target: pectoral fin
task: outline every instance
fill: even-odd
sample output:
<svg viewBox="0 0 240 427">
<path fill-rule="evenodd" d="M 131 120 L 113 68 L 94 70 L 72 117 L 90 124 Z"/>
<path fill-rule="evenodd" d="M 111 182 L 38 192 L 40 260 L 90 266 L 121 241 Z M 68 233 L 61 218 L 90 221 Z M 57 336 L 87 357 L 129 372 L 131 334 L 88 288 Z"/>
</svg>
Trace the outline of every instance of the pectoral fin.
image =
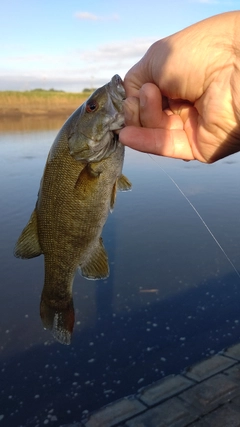
<svg viewBox="0 0 240 427">
<path fill-rule="evenodd" d="M 28 223 L 22 232 L 17 242 L 15 247 L 14 254 L 17 257 L 25 259 L 36 257 L 42 254 L 42 251 L 40 246 L 38 236 L 37 219 L 36 208 L 32 214 L 30 218 Z"/>
<path fill-rule="evenodd" d="M 86 263 L 80 266 L 81 273 L 83 277 L 94 280 L 106 278 L 109 276 L 109 272 L 108 259 L 107 254 L 103 245 L 102 238 L 100 238 L 99 243 L 90 256 Z"/>
<path fill-rule="evenodd" d="M 131 190 L 132 186 L 131 182 L 129 181 L 127 177 L 122 174 L 118 179 L 117 182 L 117 190 L 122 191 L 127 191 Z"/>
<path fill-rule="evenodd" d="M 127 191 L 131 190 L 132 185 L 131 184 L 127 177 L 122 174 L 117 180 L 114 185 L 112 190 L 110 202 L 110 210 L 112 213 L 115 203 L 117 190 L 120 191 Z"/>
</svg>

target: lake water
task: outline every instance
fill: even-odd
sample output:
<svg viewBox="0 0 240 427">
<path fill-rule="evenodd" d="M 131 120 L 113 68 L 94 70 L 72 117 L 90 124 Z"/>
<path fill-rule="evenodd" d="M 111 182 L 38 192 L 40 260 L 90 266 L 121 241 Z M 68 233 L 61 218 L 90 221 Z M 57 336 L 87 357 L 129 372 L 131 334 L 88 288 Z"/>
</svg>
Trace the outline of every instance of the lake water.
<svg viewBox="0 0 240 427">
<path fill-rule="evenodd" d="M 29 119 L 14 121 L 5 119 L 0 125 L 0 175 L 1 206 L 0 227 L 1 238 L 0 255 L 1 259 L 0 342 L 0 426 L 58 426 L 80 420 L 92 411 L 123 396 L 135 393 L 142 387 L 169 374 L 178 373 L 186 367 L 240 340 L 240 280 L 237 274 L 195 212 L 164 171 L 174 179 L 198 211 L 239 272 L 240 269 L 240 153 L 211 165 L 167 159 L 126 150 L 124 173 L 132 183 L 132 192 L 118 193 L 114 212 L 110 214 L 103 231 L 104 244 L 108 253 L 111 272 L 107 281 L 89 281 L 76 274 L 73 291 L 76 319 L 71 346 L 64 346 L 54 341 L 49 331 L 43 329 L 39 313 L 39 306 L 44 274 L 43 257 L 27 260 L 13 258 L 13 248 L 34 207 L 44 166 L 49 149 L 64 120 L 43 118 L 37 120 Z"/>
</svg>

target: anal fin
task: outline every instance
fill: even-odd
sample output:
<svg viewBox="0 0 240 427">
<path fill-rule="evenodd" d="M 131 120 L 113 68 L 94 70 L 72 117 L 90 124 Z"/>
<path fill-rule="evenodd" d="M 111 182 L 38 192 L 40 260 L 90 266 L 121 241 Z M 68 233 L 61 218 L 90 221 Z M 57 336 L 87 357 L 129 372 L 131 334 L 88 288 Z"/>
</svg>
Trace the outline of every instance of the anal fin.
<svg viewBox="0 0 240 427">
<path fill-rule="evenodd" d="M 37 217 L 36 208 L 32 214 L 27 225 L 23 230 L 15 246 L 14 253 L 15 256 L 20 258 L 27 259 L 31 258 L 36 257 L 42 254 L 42 251 L 39 242 L 38 236 Z"/>
<path fill-rule="evenodd" d="M 103 245 L 102 238 L 100 238 L 99 241 L 98 245 L 97 245 L 87 261 L 82 265 L 80 265 L 80 268 L 82 276 L 88 279 L 94 280 L 107 278 L 109 275 L 109 270 L 108 259 L 107 254 Z"/>
</svg>

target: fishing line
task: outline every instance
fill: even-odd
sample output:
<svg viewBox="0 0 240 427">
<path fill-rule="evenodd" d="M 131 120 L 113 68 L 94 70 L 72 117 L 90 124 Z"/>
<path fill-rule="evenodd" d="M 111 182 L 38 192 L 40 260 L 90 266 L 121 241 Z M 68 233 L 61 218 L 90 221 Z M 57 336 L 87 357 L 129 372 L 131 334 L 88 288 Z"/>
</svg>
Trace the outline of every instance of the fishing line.
<svg viewBox="0 0 240 427">
<path fill-rule="evenodd" d="M 229 263 L 232 267 L 239 278 L 240 278 L 240 274 L 235 266 L 221 245 L 217 239 L 204 220 L 198 211 L 183 191 L 175 181 L 150 154 L 148 154 L 151 159 L 155 162 L 162 171 L 168 177 L 183 196 L 188 203 L 197 215 L 217 245 L 222 252 L 225 256 Z"/>
</svg>

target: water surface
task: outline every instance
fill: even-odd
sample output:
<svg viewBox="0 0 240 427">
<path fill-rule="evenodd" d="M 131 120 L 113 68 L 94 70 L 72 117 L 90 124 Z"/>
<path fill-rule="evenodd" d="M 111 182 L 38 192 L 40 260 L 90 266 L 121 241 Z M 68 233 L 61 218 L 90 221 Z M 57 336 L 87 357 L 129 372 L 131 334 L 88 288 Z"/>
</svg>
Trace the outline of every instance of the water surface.
<svg viewBox="0 0 240 427">
<path fill-rule="evenodd" d="M 76 274 L 73 290 L 76 320 L 71 346 L 63 346 L 53 340 L 49 331 L 43 330 L 39 313 L 40 298 L 43 282 L 43 256 L 28 261 L 13 258 L 13 247 L 34 208 L 40 181 L 48 152 L 63 120 L 32 120 L 5 121 L 0 127 L 1 166 L 0 171 L 1 213 L 0 222 L 1 238 L 0 255 L 1 259 L 0 340 L 0 426 L 54 426 L 81 420 L 87 413 L 123 396 L 135 393 L 140 388 L 169 374 L 178 373 L 186 367 L 224 348 L 239 341 L 240 303 L 240 280 L 233 268 L 196 214 L 162 168 L 174 179 L 199 212 L 236 267 L 240 272 L 240 153 L 211 165 L 153 157 L 127 149 L 124 167 L 124 172 L 132 183 L 132 192 L 118 193 L 114 211 L 109 217 L 103 232 L 104 244 L 108 253 L 111 272 L 110 277 L 103 281 L 89 281 Z"/>
</svg>

